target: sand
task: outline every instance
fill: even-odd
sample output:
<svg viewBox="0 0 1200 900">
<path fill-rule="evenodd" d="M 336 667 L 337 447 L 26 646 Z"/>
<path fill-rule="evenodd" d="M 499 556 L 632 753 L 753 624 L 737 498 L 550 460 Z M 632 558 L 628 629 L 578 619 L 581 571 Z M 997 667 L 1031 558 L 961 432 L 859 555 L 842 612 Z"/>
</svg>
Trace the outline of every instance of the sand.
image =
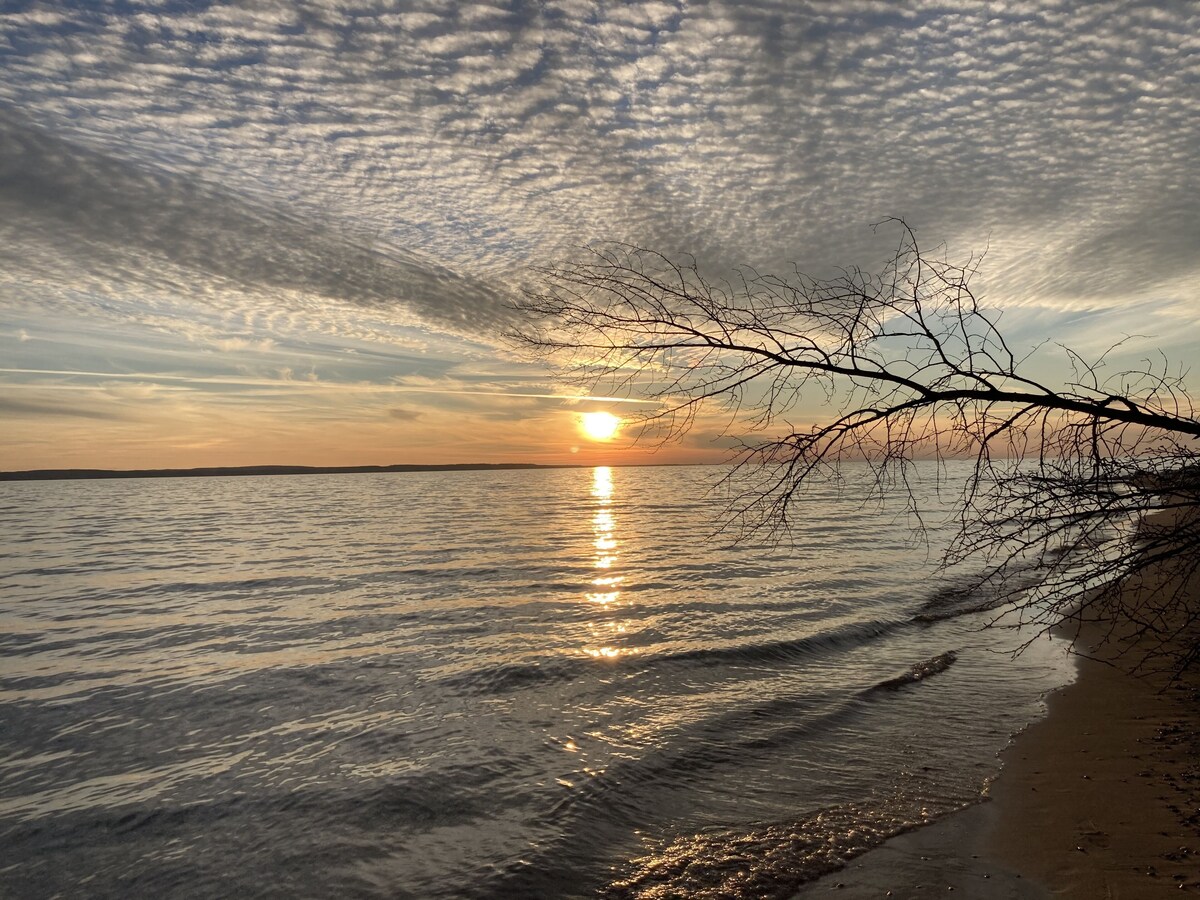
<svg viewBox="0 0 1200 900">
<path fill-rule="evenodd" d="M 1171 685 L 1165 677 L 1133 677 L 1118 668 L 1089 659 L 1081 659 L 1078 681 L 1050 697 L 1048 717 L 1024 730 L 1002 756 L 1003 770 L 989 792 L 996 814 L 983 842 L 988 854 L 1050 887 L 1058 898 L 1137 900 L 1200 894 L 1200 704 L 1194 679 Z"/>
<path fill-rule="evenodd" d="M 995 827 L 997 807 L 992 803 L 982 803 L 930 825 L 892 839 L 881 847 L 849 862 L 845 868 L 808 885 L 796 894 L 794 900 L 835 897 L 839 900 L 924 900 L 935 897 L 960 897 L 966 900 L 1051 900 L 1055 895 L 1037 879 L 997 859 L 987 852 L 987 837 Z"/>
<path fill-rule="evenodd" d="M 1139 666 L 1136 677 L 1126 670 L 1151 643 L 1133 629 L 1127 617 L 1106 615 L 1105 602 L 1126 610 L 1155 611 L 1159 622 L 1178 622 L 1181 610 L 1171 599 L 1200 597 L 1200 573 L 1191 568 L 1189 555 L 1181 554 L 1164 561 L 1118 592 L 1099 592 L 1092 609 L 1080 616 L 1094 621 L 1074 626 L 1075 645 L 1081 654 L 1077 681 L 1048 698 L 1048 717 L 1024 730 L 1002 756 L 1003 769 L 989 792 L 997 815 L 984 836 L 989 854 L 1044 882 L 1057 898 L 1142 900 L 1200 894 L 1200 672 L 1176 679 L 1171 672 L 1153 671 L 1157 660 Z M 1194 525 L 1194 506 L 1179 513 L 1158 513 L 1143 522 L 1142 532 L 1152 537 L 1160 530 L 1167 534 L 1185 520 Z"/>
</svg>

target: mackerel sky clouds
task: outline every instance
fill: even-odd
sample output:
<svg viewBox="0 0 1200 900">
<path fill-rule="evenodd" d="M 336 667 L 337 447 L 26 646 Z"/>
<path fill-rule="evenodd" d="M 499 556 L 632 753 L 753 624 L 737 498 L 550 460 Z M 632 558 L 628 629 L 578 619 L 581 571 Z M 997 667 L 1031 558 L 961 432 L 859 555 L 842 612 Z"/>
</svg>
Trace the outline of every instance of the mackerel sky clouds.
<svg viewBox="0 0 1200 900">
<path fill-rule="evenodd" d="M 872 262 L 869 223 L 903 215 L 927 244 L 945 243 L 953 257 L 988 249 L 977 285 L 1018 346 L 1052 338 L 1092 354 L 1128 334 L 1132 359 L 1160 352 L 1188 365 L 1200 339 L 1200 3 L 582 2 L 0 3 L 0 415 L 7 423 L 0 468 L 600 459 L 633 459 L 638 451 L 581 446 L 572 416 L 589 404 L 559 398 L 544 373 L 511 357 L 500 338 L 530 266 L 569 259 L 590 241 L 619 239 L 695 257 L 714 272 L 745 263 L 767 271 Z M 713 453 L 703 428 L 673 459 Z"/>
</svg>

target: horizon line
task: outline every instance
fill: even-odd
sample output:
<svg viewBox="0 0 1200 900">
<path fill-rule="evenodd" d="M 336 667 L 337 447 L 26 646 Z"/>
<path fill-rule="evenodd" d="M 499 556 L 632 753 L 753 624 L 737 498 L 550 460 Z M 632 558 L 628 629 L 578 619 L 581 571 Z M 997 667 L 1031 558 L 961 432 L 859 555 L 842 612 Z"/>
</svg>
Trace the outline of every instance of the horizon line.
<svg viewBox="0 0 1200 900">
<path fill-rule="evenodd" d="M 538 463 L 506 462 L 490 463 L 469 463 L 311 466 L 281 464 L 236 466 L 208 466 L 181 468 L 104 469 L 100 468 L 59 468 L 0 471 L 0 481 L 88 480 L 96 479 L 175 477 L 246 477 L 280 475 L 343 474 L 401 474 L 411 472 L 565 469 L 620 468 L 707 465 L 722 465 L 726 463 L 671 462 L 615 463 Z"/>
</svg>

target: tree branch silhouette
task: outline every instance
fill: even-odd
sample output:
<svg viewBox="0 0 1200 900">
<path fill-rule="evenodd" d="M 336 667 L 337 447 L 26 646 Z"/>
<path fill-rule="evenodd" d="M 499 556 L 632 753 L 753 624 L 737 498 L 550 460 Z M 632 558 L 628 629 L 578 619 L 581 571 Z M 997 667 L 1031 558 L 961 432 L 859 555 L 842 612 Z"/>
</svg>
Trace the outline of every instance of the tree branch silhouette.
<svg viewBox="0 0 1200 900">
<path fill-rule="evenodd" d="M 678 438 L 693 426 L 702 407 L 725 409 L 728 433 L 743 436 L 727 524 L 745 534 L 786 531 L 807 487 L 845 476 L 844 462 L 858 459 L 868 465 L 875 493 L 908 481 L 915 458 L 973 459 L 946 565 L 976 564 L 980 571 L 969 589 L 1015 604 L 1019 619 L 1045 630 L 1063 621 L 1103 617 L 1137 654 L 1134 664 L 1166 661 L 1181 669 L 1197 662 L 1197 605 L 1193 599 L 1200 549 L 1198 517 L 1200 422 L 1182 381 L 1165 358 L 1109 373 L 1108 354 L 1091 362 L 1065 347 L 1074 375 L 1062 386 L 1050 387 L 1032 378 L 997 327 L 1000 314 L 983 308 L 969 284 L 983 257 L 957 263 L 923 250 L 905 221 L 891 219 L 899 237 L 893 254 L 876 274 L 853 267 L 821 280 L 794 270 L 784 277 L 743 269 L 729 280 L 708 280 L 693 259 L 683 264 L 654 251 L 621 243 L 595 246 L 583 262 L 536 270 L 541 282 L 519 305 L 530 325 L 512 336 L 518 344 L 554 365 L 567 381 L 611 394 L 623 391 L 659 400 L 661 405 L 640 420 L 643 437 L 662 441 Z M 794 428 L 788 416 L 816 391 L 832 414 L 807 428 Z"/>
</svg>

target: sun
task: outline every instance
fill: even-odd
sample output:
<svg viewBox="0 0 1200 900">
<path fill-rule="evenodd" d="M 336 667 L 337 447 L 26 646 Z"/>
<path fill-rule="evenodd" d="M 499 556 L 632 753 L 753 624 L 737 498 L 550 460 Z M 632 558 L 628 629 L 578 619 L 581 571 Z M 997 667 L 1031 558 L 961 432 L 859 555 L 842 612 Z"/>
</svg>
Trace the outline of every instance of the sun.
<svg viewBox="0 0 1200 900">
<path fill-rule="evenodd" d="M 588 412 L 580 414 L 580 426 L 583 433 L 588 439 L 595 441 L 608 441 L 614 437 L 621 423 L 621 418 L 608 412 L 598 411 L 596 412 Z"/>
</svg>

